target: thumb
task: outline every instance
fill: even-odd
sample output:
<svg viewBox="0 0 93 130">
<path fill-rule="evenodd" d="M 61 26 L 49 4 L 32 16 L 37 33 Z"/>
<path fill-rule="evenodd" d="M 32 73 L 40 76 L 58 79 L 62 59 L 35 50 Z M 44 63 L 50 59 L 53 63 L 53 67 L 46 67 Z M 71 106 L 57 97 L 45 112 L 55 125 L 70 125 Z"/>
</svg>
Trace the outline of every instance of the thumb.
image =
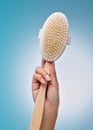
<svg viewBox="0 0 93 130">
<path fill-rule="evenodd" d="M 50 64 L 50 71 L 51 83 L 52 86 L 57 88 L 58 87 L 58 83 L 57 76 L 55 68 L 55 64 L 56 63 L 52 62 Z"/>
</svg>

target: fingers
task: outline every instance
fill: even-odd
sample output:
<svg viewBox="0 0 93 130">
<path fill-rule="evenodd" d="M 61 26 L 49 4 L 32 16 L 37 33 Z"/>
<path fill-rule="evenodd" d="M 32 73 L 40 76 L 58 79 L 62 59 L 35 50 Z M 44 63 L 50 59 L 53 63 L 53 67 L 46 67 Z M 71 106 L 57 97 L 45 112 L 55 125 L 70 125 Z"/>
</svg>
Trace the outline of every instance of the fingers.
<svg viewBox="0 0 93 130">
<path fill-rule="evenodd" d="M 36 66 L 35 73 L 33 76 L 32 85 L 33 83 L 32 87 L 33 85 L 33 90 L 34 90 L 40 87 L 40 83 L 43 84 L 47 84 L 45 83 L 51 80 L 51 78 L 50 77 L 44 69 L 45 68 L 37 67 Z M 37 88 L 37 86 L 38 86 L 38 87 Z"/>
<path fill-rule="evenodd" d="M 58 86 L 58 82 L 55 68 L 55 63 L 54 62 L 50 62 L 50 68 L 49 73 L 51 74 L 49 74 L 51 78 L 51 83 L 53 86 L 58 88 L 59 84 Z M 43 59 L 42 58 L 41 66 L 44 68 L 46 61 Z"/>
<path fill-rule="evenodd" d="M 35 72 L 33 76 L 32 83 L 32 91 L 34 102 L 36 100 L 38 93 L 38 92 L 40 88 L 40 84 L 45 84 L 49 81 L 51 80 L 50 76 L 48 75 L 44 68 L 40 67 L 36 67 Z"/>
<path fill-rule="evenodd" d="M 37 73 L 36 72 L 33 76 L 33 83 L 37 82 L 38 81 L 43 84 L 47 83 L 46 82 L 42 75 Z"/>
<path fill-rule="evenodd" d="M 44 68 L 40 67 L 36 67 L 35 72 L 37 74 L 41 75 L 44 80 L 49 81 L 52 79 L 50 77 Z"/>
</svg>

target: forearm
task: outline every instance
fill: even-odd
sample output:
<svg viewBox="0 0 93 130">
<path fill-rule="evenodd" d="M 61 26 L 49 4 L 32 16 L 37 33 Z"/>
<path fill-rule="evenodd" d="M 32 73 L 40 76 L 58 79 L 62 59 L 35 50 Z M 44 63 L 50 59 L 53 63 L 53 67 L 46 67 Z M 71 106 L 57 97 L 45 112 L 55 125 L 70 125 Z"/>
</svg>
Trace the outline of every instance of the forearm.
<svg viewBox="0 0 93 130">
<path fill-rule="evenodd" d="M 55 113 L 51 112 L 49 113 L 44 114 L 42 121 L 41 128 L 40 130 L 54 130 L 55 125 L 57 117 L 57 112 L 53 112 Z"/>
</svg>

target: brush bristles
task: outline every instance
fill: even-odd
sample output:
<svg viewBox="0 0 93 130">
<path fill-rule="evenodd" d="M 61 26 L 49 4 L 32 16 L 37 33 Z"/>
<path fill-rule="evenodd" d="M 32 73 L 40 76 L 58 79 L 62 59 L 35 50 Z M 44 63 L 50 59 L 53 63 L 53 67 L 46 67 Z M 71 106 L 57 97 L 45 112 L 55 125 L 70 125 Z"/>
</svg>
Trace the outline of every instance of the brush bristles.
<svg viewBox="0 0 93 130">
<path fill-rule="evenodd" d="M 45 60 L 50 62 L 56 60 L 62 53 L 66 45 L 68 36 L 69 29 L 68 28 L 68 22 L 64 14 L 58 12 L 53 14 L 46 20 L 46 21 L 43 27 L 42 32 L 42 36 L 40 40 L 41 40 L 41 44 L 40 46 L 42 55 Z"/>
</svg>

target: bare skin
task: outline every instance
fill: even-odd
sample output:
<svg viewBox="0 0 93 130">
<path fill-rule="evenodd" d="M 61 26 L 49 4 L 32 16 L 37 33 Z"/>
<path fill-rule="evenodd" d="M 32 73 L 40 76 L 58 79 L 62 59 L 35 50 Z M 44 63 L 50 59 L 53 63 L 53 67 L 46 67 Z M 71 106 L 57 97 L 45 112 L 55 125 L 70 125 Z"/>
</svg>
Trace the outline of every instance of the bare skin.
<svg viewBox="0 0 93 130">
<path fill-rule="evenodd" d="M 45 84 L 47 80 L 47 83 L 48 81 L 46 96 L 44 110 L 43 121 L 42 119 L 41 129 L 39 130 L 54 130 L 55 124 L 57 117 L 58 113 L 59 101 L 59 87 L 57 77 L 56 75 L 55 64 L 54 62 L 51 62 L 49 72 L 49 73 L 48 75 L 44 68 L 45 62 L 46 61 L 42 60 L 41 67 L 36 67 L 35 72 L 34 76 L 33 74 L 32 85 L 32 92 L 34 101 L 35 103 L 40 87 L 41 82 L 43 84 Z"/>
</svg>

